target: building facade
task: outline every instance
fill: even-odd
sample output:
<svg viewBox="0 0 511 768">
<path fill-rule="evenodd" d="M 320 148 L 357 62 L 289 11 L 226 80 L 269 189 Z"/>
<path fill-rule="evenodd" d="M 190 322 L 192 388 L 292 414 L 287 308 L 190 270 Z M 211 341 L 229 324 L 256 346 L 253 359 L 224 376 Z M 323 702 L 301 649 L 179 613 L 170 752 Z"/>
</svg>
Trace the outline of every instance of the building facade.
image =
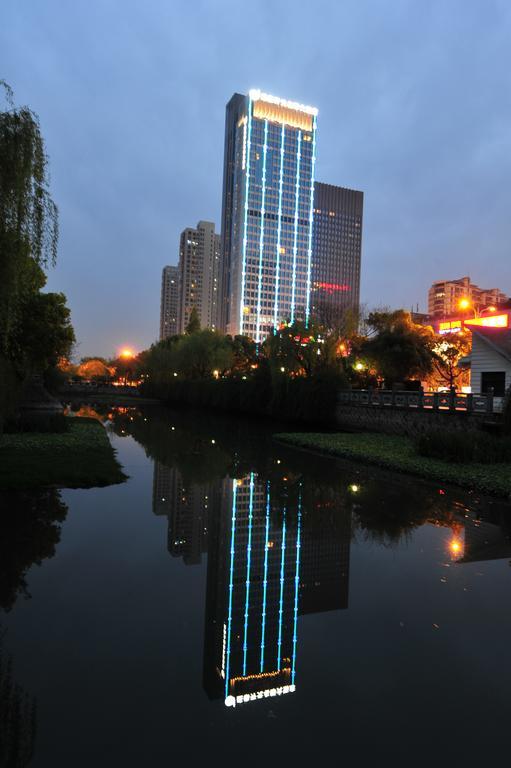
<svg viewBox="0 0 511 768">
<path fill-rule="evenodd" d="M 220 236 L 215 233 L 215 223 L 204 221 L 199 221 L 196 228 L 187 228 L 181 233 L 179 255 L 179 291 L 178 314 L 178 332 L 183 334 L 189 321 L 191 312 L 193 308 L 197 310 L 202 328 L 218 329 L 218 310 L 220 291 Z"/>
<path fill-rule="evenodd" d="M 360 280 L 363 208 L 363 192 L 327 184 L 316 182 L 314 190 L 313 233 L 311 303 L 313 315 L 319 322 L 332 328 L 341 327 L 347 316 L 347 310 L 353 314 L 358 311 L 360 300 Z"/>
<path fill-rule="evenodd" d="M 230 334 L 247 334 L 259 343 L 284 321 L 308 320 L 311 311 L 310 298 L 312 259 L 312 233 L 316 143 L 317 109 L 252 90 L 246 97 L 235 93 L 227 105 L 226 118 L 222 215 L 222 276 L 223 282 L 222 325 Z"/>
<path fill-rule="evenodd" d="M 161 295 L 160 312 L 160 341 L 174 335 L 178 332 L 178 294 L 179 290 L 178 279 L 178 266 L 165 266 L 162 271 Z"/>
<path fill-rule="evenodd" d="M 506 303 L 509 299 L 503 292 L 496 288 L 484 289 L 472 283 L 470 277 L 466 276 L 455 280 L 434 282 L 429 290 L 428 297 L 428 314 L 434 317 L 443 317 L 459 313 L 459 302 L 463 299 L 467 299 L 470 303 L 471 308 L 478 312 L 490 306 L 498 306 Z"/>
</svg>

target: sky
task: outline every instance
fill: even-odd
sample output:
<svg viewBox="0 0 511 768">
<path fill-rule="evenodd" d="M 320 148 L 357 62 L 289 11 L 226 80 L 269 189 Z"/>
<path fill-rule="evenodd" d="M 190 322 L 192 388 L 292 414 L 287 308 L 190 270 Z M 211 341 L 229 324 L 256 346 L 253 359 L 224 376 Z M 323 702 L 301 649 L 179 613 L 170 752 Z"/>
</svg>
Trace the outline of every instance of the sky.
<svg viewBox="0 0 511 768">
<path fill-rule="evenodd" d="M 476 283 L 511 293 L 511 225 L 510 204 L 511 156 L 511 2 L 503 0 L 207 0 L 4 0 L 0 3 L 0 77 L 12 86 L 17 104 L 30 106 L 39 116 L 50 163 L 52 196 L 60 208 L 59 264 L 49 274 L 48 289 L 66 293 L 78 341 L 75 356 L 113 355 L 123 346 L 146 349 L 158 337 L 161 268 L 178 262 L 179 232 L 203 219 L 220 223 L 225 105 L 232 94 L 254 88 L 319 108 L 317 180 L 365 191 L 361 301 L 368 307 L 384 306 L 427 309 L 427 291 L 432 281 L 469 275 Z"/>
</svg>

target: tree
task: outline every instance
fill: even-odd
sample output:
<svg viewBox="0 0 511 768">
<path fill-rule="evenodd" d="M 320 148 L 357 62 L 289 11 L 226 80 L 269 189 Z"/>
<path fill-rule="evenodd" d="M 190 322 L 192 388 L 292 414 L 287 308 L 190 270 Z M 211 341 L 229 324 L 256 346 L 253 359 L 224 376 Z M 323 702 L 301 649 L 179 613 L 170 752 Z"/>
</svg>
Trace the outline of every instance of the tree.
<svg viewBox="0 0 511 768">
<path fill-rule="evenodd" d="M 43 268 L 56 261 L 58 234 L 58 210 L 49 193 L 47 167 L 47 158 L 37 116 L 28 107 L 14 108 L 12 91 L 4 81 L 0 81 L 5 93 L 8 109 L 0 113 L 0 351 L 6 358 L 17 360 L 20 353 L 17 335 L 30 299 L 45 283 Z"/>
<path fill-rule="evenodd" d="M 458 387 L 465 377 L 468 381 L 468 370 L 459 366 L 461 359 L 470 353 L 471 343 L 468 335 L 463 332 L 438 336 L 434 347 L 435 357 L 433 361 L 434 369 L 432 378 L 435 384 L 447 386 L 451 389 Z"/>
<path fill-rule="evenodd" d="M 392 312 L 378 311 L 370 313 L 366 321 L 371 335 L 360 344 L 360 353 L 376 370 L 387 386 L 415 378 L 422 379 L 431 373 L 436 356 L 434 349 L 436 341 L 432 328 L 412 323 L 410 314 L 401 309 Z"/>
<path fill-rule="evenodd" d="M 191 310 L 189 318 L 188 323 L 185 329 L 185 334 L 190 335 L 196 333 L 201 330 L 200 324 L 200 320 L 197 308 L 194 306 Z"/>
<path fill-rule="evenodd" d="M 204 378 L 212 375 L 213 371 L 223 372 L 231 367 L 233 360 L 233 353 L 227 337 L 205 328 L 188 335 L 182 336 L 175 346 L 175 359 L 176 370 L 189 378 Z"/>
<path fill-rule="evenodd" d="M 25 369 L 36 371 L 43 371 L 52 366 L 56 366 L 60 358 L 69 356 L 75 339 L 74 331 L 70 321 L 70 311 L 66 304 L 65 296 L 61 293 L 36 293 L 27 300 L 18 335 L 18 341 L 21 352 L 25 359 Z"/>
</svg>

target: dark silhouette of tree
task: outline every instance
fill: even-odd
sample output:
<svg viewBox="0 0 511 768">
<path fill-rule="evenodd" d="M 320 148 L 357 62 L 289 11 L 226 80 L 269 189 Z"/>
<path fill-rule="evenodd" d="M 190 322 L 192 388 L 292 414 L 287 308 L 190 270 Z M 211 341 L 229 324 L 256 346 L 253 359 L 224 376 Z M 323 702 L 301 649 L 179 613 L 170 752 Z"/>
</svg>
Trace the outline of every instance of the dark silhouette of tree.
<svg viewBox="0 0 511 768">
<path fill-rule="evenodd" d="M 189 335 L 196 333 L 201 330 L 199 314 L 195 305 L 191 310 L 189 318 L 188 323 L 185 329 L 185 333 Z"/>
<path fill-rule="evenodd" d="M 67 507 L 61 500 L 59 493 L 55 488 L 23 492 L 15 491 L 8 491 L 0 493 L 0 505 L 3 511 L 0 517 L 0 607 L 7 611 L 11 609 L 20 593 L 29 598 L 26 580 L 26 573 L 33 564 L 41 564 L 43 560 L 54 556 L 56 546 L 60 539 L 60 525 L 67 515 Z"/>
<path fill-rule="evenodd" d="M 36 703 L 13 678 L 12 658 L 4 653 L 2 645 L 3 638 L 0 628 L 0 765 L 6 768 L 24 768 L 29 765 L 33 756 L 36 728 Z"/>
</svg>

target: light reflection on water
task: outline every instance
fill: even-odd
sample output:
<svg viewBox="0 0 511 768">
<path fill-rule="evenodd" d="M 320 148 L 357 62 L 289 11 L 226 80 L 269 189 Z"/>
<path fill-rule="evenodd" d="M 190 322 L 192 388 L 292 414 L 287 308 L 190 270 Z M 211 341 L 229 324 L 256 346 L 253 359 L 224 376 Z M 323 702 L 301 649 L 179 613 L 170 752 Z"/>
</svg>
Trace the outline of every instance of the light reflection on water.
<svg viewBox="0 0 511 768">
<path fill-rule="evenodd" d="M 393 744 L 388 729 L 396 717 L 402 724 L 395 761 L 418 737 L 419 719 L 439 701 L 450 706 L 449 718 L 456 720 L 454 683 L 469 688 L 464 693 L 479 718 L 481 742 L 495 735 L 499 717 L 478 709 L 489 677 L 494 703 L 506 697 L 510 676 L 504 673 L 511 630 L 509 611 L 510 508 L 506 504 L 375 469 L 319 457 L 275 444 L 266 425 L 198 413 L 158 409 L 98 408 L 94 411 L 108 426 L 130 478 L 126 485 L 87 491 L 51 491 L 51 500 L 11 494 L 5 528 L 1 593 L 7 644 L 14 659 L 14 672 L 39 705 L 35 765 L 88 764 L 106 738 L 119 764 L 141 764 L 149 740 L 154 760 L 171 754 L 157 727 L 165 710 L 187 739 L 201 729 L 208 738 L 195 744 L 198 757 L 228 738 L 238 749 L 257 727 L 277 755 L 280 740 L 271 723 L 275 718 L 288 728 L 313 728 L 330 757 L 338 756 L 338 718 L 346 724 L 345 755 L 357 756 L 366 727 L 372 728 L 377 742 L 362 746 L 368 761 L 382 758 L 377 743 Z M 75 746 L 84 726 L 70 720 L 56 754 L 56 722 L 88 701 L 88 747 L 78 755 Z M 41 620 L 50 614 L 55 628 L 49 643 Z M 138 693 L 127 708 L 127 676 Z M 290 743 L 287 755 L 302 756 L 303 749 Z M 72 664 L 72 655 L 88 659 L 85 668 Z M 82 614 L 88 618 L 82 634 L 75 630 Z M 432 749 L 444 740 L 440 732 L 429 742 Z M 75 687 L 65 684 L 71 669 Z M 126 728 L 139 736 L 123 737 Z"/>
</svg>

